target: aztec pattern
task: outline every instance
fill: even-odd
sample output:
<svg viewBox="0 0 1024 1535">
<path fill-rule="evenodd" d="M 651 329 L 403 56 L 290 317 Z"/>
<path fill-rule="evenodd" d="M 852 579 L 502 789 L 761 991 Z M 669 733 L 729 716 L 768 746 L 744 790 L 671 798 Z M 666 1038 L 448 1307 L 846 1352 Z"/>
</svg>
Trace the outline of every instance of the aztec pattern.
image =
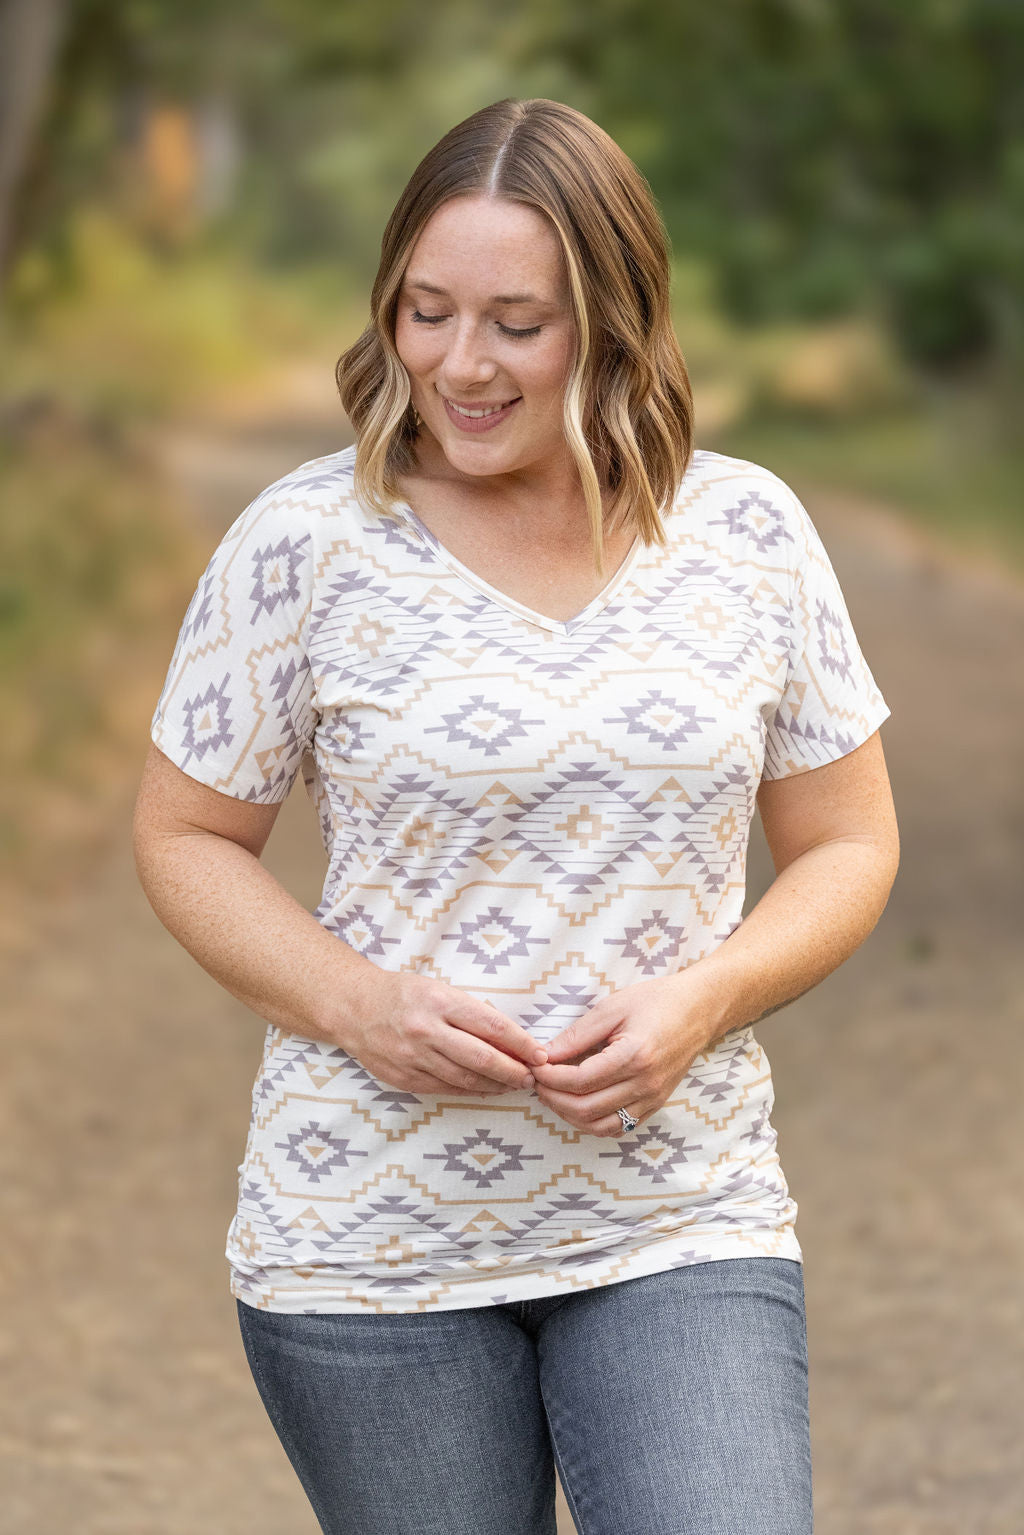
<svg viewBox="0 0 1024 1535">
<path fill-rule="evenodd" d="M 569 622 L 541 616 L 489 585 L 448 552 L 405 504 L 388 517 L 365 511 L 353 496 L 354 447 L 302 465 L 255 498 L 220 542 L 188 608 L 151 727 L 154 743 L 187 774 L 225 794 L 263 804 L 283 800 L 300 770 L 319 817 L 329 864 L 317 920 L 381 968 L 429 973 L 499 1007 L 544 1042 L 614 989 L 689 966 L 723 942 L 741 921 L 749 830 L 759 782 L 810 770 L 860 746 L 890 714 L 860 651 L 835 573 L 807 512 L 787 485 L 760 466 L 699 449 L 665 518 L 668 546 L 636 544 L 600 594 Z M 546 1109 L 529 1089 L 482 1100 L 419 1096 L 383 1084 L 343 1050 L 268 1026 L 227 1250 L 234 1296 L 277 1311 L 416 1311 L 483 1305 L 601 1285 L 700 1261 L 758 1254 L 799 1258 L 794 1206 L 777 1156 L 770 1067 L 750 1027 L 734 1031 L 696 1061 L 665 1106 L 622 1140 L 586 1136 Z"/>
</svg>

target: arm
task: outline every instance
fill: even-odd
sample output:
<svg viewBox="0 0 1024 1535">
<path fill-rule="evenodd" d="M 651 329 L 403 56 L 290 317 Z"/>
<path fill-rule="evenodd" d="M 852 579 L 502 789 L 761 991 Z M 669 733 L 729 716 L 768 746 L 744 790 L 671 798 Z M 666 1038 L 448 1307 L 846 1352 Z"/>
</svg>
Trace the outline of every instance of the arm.
<svg viewBox="0 0 1024 1535">
<path fill-rule="evenodd" d="M 526 1073 L 522 1061 L 535 1058 L 536 1041 L 495 1009 L 429 977 L 384 971 L 324 928 L 259 861 L 281 806 L 256 804 L 224 795 L 189 777 L 151 745 L 134 814 L 133 845 L 140 882 L 159 920 L 217 982 L 265 1019 L 284 1030 L 343 1047 L 383 1081 L 415 1092 L 493 1092 L 522 1086 Z"/>
<path fill-rule="evenodd" d="M 223 794 L 191 778 L 151 744 L 135 808 L 133 845 L 139 880 L 159 920 L 204 969 L 229 992 L 275 1026 L 336 1045 L 367 986 L 380 976 L 376 966 L 326 931 L 259 861 L 280 809 L 280 804 L 255 804 Z"/>
<path fill-rule="evenodd" d="M 668 1100 L 695 1058 L 728 1032 L 769 1015 L 811 988 L 837 967 L 870 935 L 886 903 L 898 867 L 898 831 L 878 731 L 841 759 L 801 773 L 761 783 L 757 801 L 777 876 L 770 888 L 733 933 L 714 951 L 673 975 L 635 983 L 610 994 L 548 1044 L 548 1063 L 536 1069 L 538 1096 L 572 1125 L 602 1137 L 622 1134 L 616 1110 L 621 1104 L 643 1120 Z"/>
<path fill-rule="evenodd" d="M 811 989 L 846 960 L 872 932 L 888 900 L 899 862 L 899 834 L 880 737 L 877 731 L 856 750 L 832 762 L 806 772 L 761 783 L 756 800 L 777 876 L 770 887 L 729 938 L 696 966 L 708 989 L 709 1044 L 733 1028 L 764 1018 Z"/>
</svg>

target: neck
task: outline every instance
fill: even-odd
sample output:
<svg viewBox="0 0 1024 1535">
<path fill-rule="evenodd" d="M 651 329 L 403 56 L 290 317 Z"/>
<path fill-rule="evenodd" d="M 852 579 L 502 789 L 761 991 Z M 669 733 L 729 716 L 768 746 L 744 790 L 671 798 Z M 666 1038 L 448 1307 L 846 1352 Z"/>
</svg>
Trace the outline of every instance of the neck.
<svg viewBox="0 0 1024 1535">
<path fill-rule="evenodd" d="M 524 527 L 550 526 L 553 520 L 566 527 L 574 525 L 589 536 L 586 507 L 578 470 L 567 447 L 557 459 L 499 475 L 476 476 L 464 473 L 453 467 L 434 438 L 424 430 L 417 444 L 415 475 L 431 480 L 451 483 Z M 602 498 L 606 508 L 611 494 L 603 487 Z"/>
</svg>

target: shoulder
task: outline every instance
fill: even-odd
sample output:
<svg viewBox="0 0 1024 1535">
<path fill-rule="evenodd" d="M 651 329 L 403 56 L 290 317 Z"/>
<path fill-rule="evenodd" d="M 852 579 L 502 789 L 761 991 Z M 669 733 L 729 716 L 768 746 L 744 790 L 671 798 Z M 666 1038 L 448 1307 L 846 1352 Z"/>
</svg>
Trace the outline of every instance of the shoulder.
<svg viewBox="0 0 1024 1535">
<path fill-rule="evenodd" d="M 759 463 L 698 447 L 692 457 L 672 505 L 671 520 L 688 533 L 694 533 L 732 557 L 744 547 L 762 559 L 778 558 L 780 564 L 789 564 L 794 548 L 800 544 L 808 515 L 795 491 L 777 474 Z"/>
<path fill-rule="evenodd" d="M 260 491 L 230 525 L 213 552 L 195 594 L 185 623 L 190 632 L 208 627 L 213 614 L 228 605 L 254 625 L 272 614 L 276 623 L 291 622 L 297 612 L 307 612 L 319 585 L 325 552 L 354 544 L 360 524 L 366 522 L 353 493 L 354 447 L 304 462 Z"/>
<path fill-rule="evenodd" d="M 299 538 L 317 533 L 320 525 L 327 521 L 348 516 L 356 509 L 353 487 L 356 447 L 350 446 L 331 454 L 308 460 L 285 474 L 258 493 L 232 525 L 226 537 L 266 537 Z"/>
</svg>

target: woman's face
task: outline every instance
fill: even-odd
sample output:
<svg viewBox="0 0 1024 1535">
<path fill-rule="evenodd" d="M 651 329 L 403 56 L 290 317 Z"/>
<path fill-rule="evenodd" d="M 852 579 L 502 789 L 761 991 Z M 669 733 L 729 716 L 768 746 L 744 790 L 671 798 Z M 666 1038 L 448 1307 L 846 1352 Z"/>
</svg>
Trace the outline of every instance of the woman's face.
<svg viewBox="0 0 1024 1535">
<path fill-rule="evenodd" d="M 568 453 L 562 425 L 563 393 L 573 353 L 574 329 L 563 257 L 557 235 L 548 220 L 533 207 L 477 195 L 452 198 L 433 213 L 414 246 L 398 300 L 395 346 L 411 380 L 413 405 L 453 469 L 470 476 L 499 476 L 564 464 Z"/>
</svg>

